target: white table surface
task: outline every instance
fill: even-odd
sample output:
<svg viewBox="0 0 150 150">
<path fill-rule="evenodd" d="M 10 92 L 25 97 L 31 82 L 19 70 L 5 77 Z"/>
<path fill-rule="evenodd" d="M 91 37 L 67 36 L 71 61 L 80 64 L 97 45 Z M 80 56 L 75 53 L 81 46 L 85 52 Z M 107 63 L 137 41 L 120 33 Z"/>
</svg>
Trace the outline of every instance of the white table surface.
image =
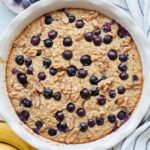
<svg viewBox="0 0 150 150">
<path fill-rule="evenodd" d="M 4 5 L 2 0 L 0 0 L 0 36 L 5 29 L 9 23 L 15 16 L 14 12 L 13 14 L 10 10 L 9 11 L 5 5 Z M 0 115 L 0 120 L 3 120 L 1 116 Z"/>
</svg>

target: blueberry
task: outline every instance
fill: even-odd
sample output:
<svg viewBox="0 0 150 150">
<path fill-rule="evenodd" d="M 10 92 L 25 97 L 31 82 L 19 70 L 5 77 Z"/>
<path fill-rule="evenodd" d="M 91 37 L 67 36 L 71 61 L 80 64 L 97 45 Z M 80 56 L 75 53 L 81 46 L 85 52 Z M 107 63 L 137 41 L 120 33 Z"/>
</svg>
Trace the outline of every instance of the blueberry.
<svg viewBox="0 0 150 150">
<path fill-rule="evenodd" d="M 107 24 L 104 24 L 102 28 L 105 33 L 110 32 L 111 31 L 111 27 L 109 23 L 105 23 Z"/>
<path fill-rule="evenodd" d="M 126 29 L 122 28 L 124 27 L 119 27 L 117 33 L 120 38 L 125 38 L 123 37 L 129 36 L 129 34 Z"/>
<path fill-rule="evenodd" d="M 113 61 L 117 59 L 118 55 L 116 50 L 112 49 L 110 49 L 107 55 L 109 58 L 109 59 Z"/>
<path fill-rule="evenodd" d="M 32 4 L 39 1 L 41 0 L 30 0 L 31 5 Z"/>
<path fill-rule="evenodd" d="M 65 37 L 63 40 L 63 44 L 65 47 L 69 47 L 72 46 L 73 42 L 71 38 L 72 37 Z"/>
<path fill-rule="evenodd" d="M 133 75 L 132 78 L 133 82 L 137 82 L 139 79 L 137 75 Z"/>
<path fill-rule="evenodd" d="M 120 54 L 119 56 L 119 60 L 122 62 L 126 62 L 128 59 L 128 55 L 126 54 Z"/>
<path fill-rule="evenodd" d="M 37 129 L 41 129 L 43 126 L 43 122 L 39 120 L 40 121 L 36 121 L 35 124 L 35 125 Z"/>
<path fill-rule="evenodd" d="M 76 18 L 75 16 L 68 13 L 66 13 L 67 18 L 68 16 L 69 22 L 70 23 L 71 23 L 75 22 Z"/>
<path fill-rule="evenodd" d="M 97 36 L 100 35 L 101 31 L 100 29 L 95 29 L 93 32 L 93 34 Z"/>
<path fill-rule="evenodd" d="M 25 60 L 25 64 L 26 66 L 30 66 L 32 63 L 32 59 L 30 58 L 26 58 Z"/>
<path fill-rule="evenodd" d="M 42 50 L 37 50 L 36 56 L 41 56 L 42 52 Z"/>
<path fill-rule="evenodd" d="M 51 39 L 55 39 L 56 38 L 58 34 L 57 31 L 53 30 L 51 30 L 48 34 L 49 38 Z"/>
<path fill-rule="evenodd" d="M 58 111 L 57 113 L 56 111 L 55 117 L 57 121 L 63 121 L 65 117 L 62 111 Z"/>
<path fill-rule="evenodd" d="M 29 7 L 30 6 L 30 2 L 26 0 L 23 0 L 22 3 L 22 7 L 25 9 Z"/>
<path fill-rule="evenodd" d="M 127 80 L 129 77 L 127 73 L 125 72 L 121 72 L 119 75 L 120 79 L 123 80 Z"/>
<path fill-rule="evenodd" d="M 83 55 L 80 59 L 80 62 L 85 66 L 87 66 L 92 65 L 90 64 L 92 63 L 91 56 L 87 55 Z"/>
<path fill-rule="evenodd" d="M 99 89 L 97 88 L 92 88 L 91 91 L 91 96 L 98 96 L 99 94 Z"/>
<path fill-rule="evenodd" d="M 126 64 L 122 63 L 118 66 L 118 69 L 123 72 L 126 72 L 128 68 Z"/>
<path fill-rule="evenodd" d="M 72 77 L 76 75 L 77 68 L 74 66 L 69 66 L 67 69 L 67 73 L 69 77 Z"/>
<path fill-rule="evenodd" d="M 20 84 L 21 83 L 23 85 L 27 84 L 27 76 L 23 73 L 18 73 L 17 76 L 17 78 Z"/>
<path fill-rule="evenodd" d="M 106 103 L 106 97 L 104 95 L 100 95 L 97 99 L 97 104 L 101 106 L 105 105 Z"/>
<path fill-rule="evenodd" d="M 20 103 L 25 107 L 27 108 L 31 108 L 32 106 L 32 101 L 31 101 L 26 98 L 22 99 Z"/>
<path fill-rule="evenodd" d="M 47 58 L 43 61 L 43 65 L 45 68 L 49 68 L 52 63 L 50 59 L 48 58 Z"/>
<path fill-rule="evenodd" d="M 124 94 L 126 90 L 124 86 L 119 86 L 118 89 L 118 94 Z"/>
<path fill-rule="evenodd" d="M 80 123 L 79 128 L 81 132 L 86 132 L 88 129 L 88 125 L 85 123 Z"/>
<path fill-rule="evenodd" d="M 75 109 L 75 105 L 72 103 L 68 103 L 67 108 L 65 108 L 69 111 L 67 112 L 73 112 Z"/>
<path fill-rule="evenodd" d="M 15 68 L 12 69 L 12 74 L 15 75 L 16 75 L 20 72 Z"/>
<path fill-rule="evenodd" d="M 96 38 L 95 36 L 93 42 L 95 46 L 100 46 L 102 42 L 102 38 L 98 36 Z"/>
<path fill-rule="evenodd" d="M 50 15 L 49 16 L 45 16 L 45 24 L 47 25 L 52 24 L 53 19 L 52 18 Z"/>
<path fill-rule="evenodd" d="M 53 41 L 50 39 L 45 39 L 44 42 L 44 46 L 47 48 L 51 48 L 53 45 Z"/>
<path fill-rule="evenodd" d="M 17 55 L 15 59 L 15 61 L 19 66 L 20 64 L 20 66 L 24 64 L 24 56 L 22 55 Z"/>
<path fill-rule="evenodd" d="M 99 81 L 97 77 L 96 76 L 92 76 L 91 78 L 90 76 L 90 83 L 93 85 L 97 85 Z"/>
<path fill-rule="evenodd" d="M 111 98 L 115 98 L 116 96 L 115 90 L 110 90 L 109 93 L 109 97 Z"/>
<path fill-rule="evenodd" d="M 27 73 L 28 75 L 32 75 L 33 73 L 33 67 L 28 67 L 27 69 Z"/>
<path fill-rule="evenodd" d="M 120 111 L 117 115 L 118 119 L 123 120 L 126 118 L 126 112 L 124 111 Z"/>
<path fill-rule="evenodd" d="M 31 39 L 31 43 L 34 47 L 35 46 L 39 45 L 40 41 L 40 36 L 38 34 L 37 36 L 33 36 Z"/>
<path fill-rule="evenodd" d="M 62 100 L 61 99 L 61 94 L 62 93 L 58 92 L 53 95 L 55 96 L 53 96 L 56 101 Z"/>
<path fill-rule="evenodd" d="M 19 118 L 21 118 L 19 119 L 25 123 L 27 120 L 28 122 L 29 116 L 30 118 L 30 113 L 28 111 L 24 110 L 21 112 L 17 113 Z"/>
<path fill-rule="evenodd" d="M 88 42 L 92 42 L 93 40 L 93 33 L 91 32 L 87 32 L 86 34 L 85 32 L 84 39 Z"/>
<path fill-rule="evenodd" d="M 96 123 L 94 119 L 89 119 L 87 125 L 88 123 L 88 126 L 92 128 L 93 127 L 94 127 Z"/>
<path fill-rule="evenodd" d="M 81 20 L 77 20 L 75 25 L 77 28 L 81 28 L 85 25 L 84 24 L 83 20 L 79 19 Z"/>
<path fill-rule="evenodd" d="M 103 43 L 106 44 L 110 44 L 111 43 L 113 38 L 112 37 L 111 35 L 105 35 L 103 39 Z"/>
<path fill-rule="evenodd" d="M 54 68 L 50 68 L 49 72 L 52 76 L 56 75 L 58 71 L 56 71 L 58 70 Z"/>
<path fill-rule="evenodd" d="M 47 88 L 45 90 L 44 88 L 43 95 L 45 98 L 45 99 L 49 99 L 53 97 L 53 91 L 51 89 Z"/>
<path fill-rule="evenodd" d="M 78 70 L 77 74 L 78 72 L 78 77 L 81 78 L 85 78 L 86 77 L 88 73 L 87 70 L 82 69 Z"/>
<path fill-rule="evenodd" d="M 84 99 L 89 99 L 90 97 L 90 91 L 88 89 L 84 88 L 80 91 L 81 98 L 82 97 Z"/>
<path fill-rule="evenodd" d="M 57 128 L 62 132 L 67 132 L 68 131 L 68 127 L 66 123 L 65 122 L 61 122 L 57 124 Z"/>
<path fill-rule="evenodd" d="M 46 78 L 46 76 L 44 72 L 40 72 L 39 74 L 38 72 L 38 77 L 40 81 L 43 80 L 47 79 Z"/>
<path fill-rule="evenodd" d="M 86 114 L 85 109 L 81 108 L 79 108 L 79 110 L 78 108 L 76 112 L 79 117 L 84 117 Z"/>
<path fill-rule="evenodd" d="M 110 114 L 109 116 L 108 114 L 108 120 L 111 124 L 112 123 L 116 122 L 116 116 L 114 114 Z"/>
<path fill-rule="evenodd" d="M 104 118 L 103 117 L 100 117 L 96 118 L 96 123 L 99 127 L 100 126 L 104 124 Z"/>
<path fill-rule="evenodd" d="M 16 3 L 21 3 L 22 0 L 12 0 Z"/>
<path fill-rule="evenodd" d="M 71 59 L 73 55 L 72 51 L 68 50 L 67 50 L 63 52 L 62 55 L 65 60 L 70 60 Z"/>
<path fill-rule="evenodd" d="M 52 136 L 56 136 L 57 134 L 57 130 L 53 128 L 50 128 L 48 131 L 48 135 Z"/>
</svg>

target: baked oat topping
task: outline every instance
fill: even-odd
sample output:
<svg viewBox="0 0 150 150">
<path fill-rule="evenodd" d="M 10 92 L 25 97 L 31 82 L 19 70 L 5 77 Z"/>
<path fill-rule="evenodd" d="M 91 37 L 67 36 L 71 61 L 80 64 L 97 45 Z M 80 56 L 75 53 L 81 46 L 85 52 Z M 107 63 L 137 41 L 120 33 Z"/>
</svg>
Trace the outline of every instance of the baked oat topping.
<svg viewBox="0 0 150 150">
<path fill-rule="evenodd" d="M 62 9 L 57 11 L 51 12 L 39 18 L 29 25 L 27 27 L 13 43 L 7 64 L 7 72 L 6 77 L 8 93 L 13 106 L 20 120 L 26 124 L 34 133 L 54 141 L 70 144 L 71 143 L 85 143 L 99 139 L 114 131 L 127 121 L 134 110 L 140 98 L 143 84 L 142 67 L 141 60 L 135 44 L 128 31 L 115 21 L 97 12 L 83 9 Z"/>
</svg>

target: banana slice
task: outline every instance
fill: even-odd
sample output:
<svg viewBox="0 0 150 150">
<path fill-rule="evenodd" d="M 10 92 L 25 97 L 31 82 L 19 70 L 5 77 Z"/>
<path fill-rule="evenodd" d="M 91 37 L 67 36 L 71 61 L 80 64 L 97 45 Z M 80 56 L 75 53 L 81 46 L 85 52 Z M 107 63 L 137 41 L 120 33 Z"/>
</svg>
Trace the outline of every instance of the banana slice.
<svg viewBox="0 0 150 150">
<path fill-rule="evenodd" d="M 17 150 L 17 149 L 10 145 L 4 143 L 0 143 L 0 150 Z"/>
</svg>

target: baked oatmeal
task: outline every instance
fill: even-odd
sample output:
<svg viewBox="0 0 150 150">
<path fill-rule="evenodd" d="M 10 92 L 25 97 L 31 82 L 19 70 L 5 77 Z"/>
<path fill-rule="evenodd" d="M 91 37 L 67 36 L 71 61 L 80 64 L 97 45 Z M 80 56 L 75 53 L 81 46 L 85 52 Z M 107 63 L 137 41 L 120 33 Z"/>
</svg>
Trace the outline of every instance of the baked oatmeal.
<svg viewBox="0 0 150 150">
<path fill-rule="evenodd" d="M 141 59 L 136 46 L 132 38 L 126 29 L 115 21 L 95 11 L 80 9 L 62 9 L 57 11 L 51 12 L 39 18 L 32 23 L 17 37 L 12 46 L 7 65 L 7 71 L 6 78 L 8 94 L 12 104 L 20 120 L 37 134 L 54 141 L 71 144 L 74 143 L 85 143 L 99 139 L 114 131 L 129 119 L 139 100 L 142 92 L 143 80 Z"/>
</svg>

